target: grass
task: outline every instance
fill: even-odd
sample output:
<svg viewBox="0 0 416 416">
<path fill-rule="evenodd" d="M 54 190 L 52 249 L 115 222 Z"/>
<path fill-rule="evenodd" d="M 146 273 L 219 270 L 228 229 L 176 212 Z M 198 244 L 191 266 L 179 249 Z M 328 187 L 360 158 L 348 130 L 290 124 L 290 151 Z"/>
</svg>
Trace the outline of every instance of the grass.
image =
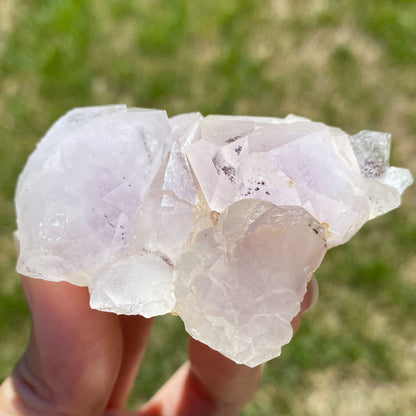
<svg viewBox="0 0 416 416">
<path fill-rule="evenodd" d="M 28 337 L 30 316 L 14 268 L 15 258 L 11 234 L 15 227 L 13 197 L 17 176 L 37 141 L 56 118 L 72 107 L 123 102 L 129 105 L 165 108 L 169 114 L 199 110 L 205 113 L 220 113 L 283 116 L 290 112 L 338 126 L 352 134 L 362 129 L 389 131 L 393 134 L 392 163 L 399 166 L 414 167 L 416 112 L 414 106 L 415 23 L 413 1 L 373 0 L 325 2 L 319 1 L 255 0 L 195 2 L 184 0 L 108 1 L 105 8 L 100 1 L 64 0 L 20 1 L 3 0 L 0 8 L 0 380 L 8 375 L 23 349 Z M 416 366 L 414 347 L 416 203 L 412 187 L 405 195 L 401 208 L 369 223 L 348 244 L 330 251 L 317 274 L 321 292 L 317 306 L 305 316 L 301 329 L 279 358 L 268 364 L 259 392 L 244 412 L 245 416 L 273 414 L 327 416 L 416 415 L 414 394 Z M 140 378 L 132 394 L 131 405 L 137 405 L 151 395 L 186 357 L 186 337 L 180 321 L 171 316 L 157 320 Z"/>
</svg>

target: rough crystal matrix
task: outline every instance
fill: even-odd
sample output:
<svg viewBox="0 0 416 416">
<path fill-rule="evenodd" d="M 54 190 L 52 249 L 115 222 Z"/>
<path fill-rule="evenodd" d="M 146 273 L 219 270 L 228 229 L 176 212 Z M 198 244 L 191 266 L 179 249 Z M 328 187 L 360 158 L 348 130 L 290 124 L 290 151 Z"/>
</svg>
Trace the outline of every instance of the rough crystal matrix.
<svg viewBox="0 0 416 416">
<path fill-rule="evenodd" d="M 198 113 L 184 114 L 169 119 L 164 111 L 114 106 L 73 109 L 52 126 L 29 159 L 18 181 L 16 203 L 20 250 L 17 269 L 21 274 L 53 281 L 66 281 L 89 288 L 91 308 L 123 314 L 138 314 L 149 317 L 172 312 L 181 316 L 190 335 L 239 363 L 255 366 L 279 355 L 282 346 L 290 341 L 292 334 L 290 322 L 299 310 L 308 282 L 329 248 L 347 242 L 366 221 L 399 206 L 401 193 L 413 182 L 408 170 L 389 166 L 390 134 L 364 130 L 352 137 L 339 129 L 291 115 L 284 119 L 234 116 L 202 116 Z"/>
</svg>

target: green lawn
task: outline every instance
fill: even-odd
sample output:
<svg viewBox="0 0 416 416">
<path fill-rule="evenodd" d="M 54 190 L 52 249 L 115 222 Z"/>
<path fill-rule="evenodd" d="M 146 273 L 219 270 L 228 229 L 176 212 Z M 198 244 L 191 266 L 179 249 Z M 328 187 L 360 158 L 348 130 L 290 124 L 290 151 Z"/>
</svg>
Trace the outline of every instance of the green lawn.
<svg viewBox="0 0 416 416">
<path fill-rule="evenodd" d="M 17 176 L 37 141 L 56 118 L 73 107 L 114 103 L 125 103 L 132 106 L 165 108 L 170 115 L 197 110 L 205 113 L 246 114 L 282 117 L 291 112 L 340 127 L 353 134 L 365 128 L 393 133 L 392 163 L 414 169 L 416 112 L 414 104 L 415 82 L 414 76 L 416 31 L 414 2 L 406 0 L 340 0 L 335 2 L 290 0 L 213 0 L 202 2 L 187 0 L 102 1 L 98 0 L 0 0 L 0 381 L 7 376 L 24 348 L 29 332 L 29 314 L 14 267 L 15 261 L 12 234 L 15 227 L 13 197 Z M 416 200 L 413 186 L 406 194 L 401 208 L 367 224 L 350 243 L 330 251 L 317 274 L 321 293 L 317 306 L 305 316 L 301 329 L 279 358 L 268 364 L 260 390 L 243 415 L 337 416 L 400 416 L 416 414 L 415 285 Z M 164 317 L 157 320 L 140 378 L 132 394 L 131 405 L 143 402 L 185 360 L 187 339 L 179 318 Z"/>
</svg>

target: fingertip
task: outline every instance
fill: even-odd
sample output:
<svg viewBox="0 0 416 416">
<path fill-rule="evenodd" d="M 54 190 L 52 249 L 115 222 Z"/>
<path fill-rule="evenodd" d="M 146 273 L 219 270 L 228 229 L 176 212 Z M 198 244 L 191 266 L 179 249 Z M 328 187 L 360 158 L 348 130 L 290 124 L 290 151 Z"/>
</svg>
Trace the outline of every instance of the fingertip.
<svg viewBox="0 0 416 416">
<path fill-rule="evenodd" d="M 312 277 L 310 281 L 308 282 L 307 289 L 308 298 L 305 306 L 303 310 L 303 314 L 309 311 L 316 305 L 319 295 L 319 286 L 316 278 L 313 274 Z M 305 296 L 306 298 L 306 293 Z"/>
<path fill-rule="evenodd" d="M 303 314 L 312 309 L 317 302 L 319 294 L 319 287 L 316 279 L 314 274 L 311 279 L 308 283 L 306 292 L 300 306 L 300 310 L 298 314 L 292 319 L 291 323 L 294 334 L 298 330 L 301 324 L 301 321 Z"/>
</svg>

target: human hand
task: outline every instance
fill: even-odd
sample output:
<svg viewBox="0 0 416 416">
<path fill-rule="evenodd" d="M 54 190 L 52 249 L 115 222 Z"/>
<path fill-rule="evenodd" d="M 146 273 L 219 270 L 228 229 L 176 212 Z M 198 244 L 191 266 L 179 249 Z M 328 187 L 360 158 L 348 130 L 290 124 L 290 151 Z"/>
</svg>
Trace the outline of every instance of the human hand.
<svg viewBox="0 0 416 416">
<path fill-rule="evenodd" d="M 261 376 L 263 366 L 252 368 L 237 364 L 201 343 L 190 338 L 189 347 L 189 359 L 141 409 L 132 414 L 125 410 L 128 396 L 138 372 L 150 332 L 153 320 L 137 316 L 117 315 L 90 309 L 88 288 L 75 286 L 65 282 L 58 283 L 22 277 L 23 286 L 32 314 L 32 330 L 28 347 L 12 374 L 0 387 L 0 414 L 9 416 L 22 415 L 28 416 L 89 415 L 122 416 L 126 415 L 159 416 L 192 415 L 229 416 L 238 414 L 255 393 Z M 311 283 L 301 305 L 301 310 L 291 323 L 295 332 L 299 326 L 302 313 L 314 303 L 313 297 L 317 294 L 317 286 Z"/>
</svg>

